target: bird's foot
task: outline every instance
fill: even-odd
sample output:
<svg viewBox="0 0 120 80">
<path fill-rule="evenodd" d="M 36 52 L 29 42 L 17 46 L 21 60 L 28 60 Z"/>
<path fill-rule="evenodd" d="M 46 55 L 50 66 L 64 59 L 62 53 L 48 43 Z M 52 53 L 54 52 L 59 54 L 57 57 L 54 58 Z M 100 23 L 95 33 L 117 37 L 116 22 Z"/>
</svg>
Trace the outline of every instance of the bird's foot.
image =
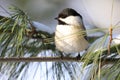
<svg viewBox="0 0 120 80">
<path fill-rule="evenodd" d="M 80 54 L 79 53 L 76 57 L 77 60 L 80 60 L 81 58 Z"/>
</svg>

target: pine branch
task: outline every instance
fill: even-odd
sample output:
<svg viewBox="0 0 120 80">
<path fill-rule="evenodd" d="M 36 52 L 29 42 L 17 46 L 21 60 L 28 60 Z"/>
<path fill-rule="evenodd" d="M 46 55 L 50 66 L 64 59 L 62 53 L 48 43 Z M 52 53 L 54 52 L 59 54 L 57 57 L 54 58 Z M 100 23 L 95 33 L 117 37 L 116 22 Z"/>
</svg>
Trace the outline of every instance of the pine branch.
<svg viewBox="0 0 120 80">
<path fill-rule="evenodd" d="M 8 57 L 4 58 L 0 57 L 0 62 L 53 62 L 57 61 L 58 62 L 63 61 L 76 62 L 81 62 L 84 60 L 81 60 L 75 57 Z M 120 58 L 102 58 L 101 61 L 104 61 L 104 59 L 106 63 L 110 63 L 119 61 L 120 59 Z"/>
<path fill-rule="evenodd" d="M 8 58 L 2 58 L 1 56 L 0 61 L 1 62 L 46 62 L 59 61 L 80 61 L 75 57 L 76 58 L 72 57 L 26 57 L 28 58 L 24 57 L 18 57 L 20 58 L 16 57 L 10 57 L 12 58 L 8 57 L 10 58 L 6 57 Z"/>
<path fill-rule="evenodd" d="M 41 30 L 37 31 L 36 28 L 30 20 L 27 22 L 29 22 L 31 29 L 26 28 L 25 31 L 25 37 L 27 37 L 33 39 L 40 39 L 45 40 L 49 38 L 53 38 L 54 34 L 51 34 L 47 32 L 45 32 Z M 11 22 L 15 23 L 15 20 L 9 17 L 1 16 L 0 14 L 0 23 L 2 23 L 2 24 L 6 22 L 4 21 L 11 20 Z M 1 28 L 0 31 L 0 33 L 10 33 L 13 31 L 11 30 L 5 30 L 5 28 Z M 17 24 L 18 27 L 22 27 L 21 26 Z M 7 23 L 7 25 L 8 25 L 8 24 Z M 13 26 L 13 25 L 12 24 L 12 26 Z M 53 39 L 52 40 L 53 42 Z"/>
</svg>

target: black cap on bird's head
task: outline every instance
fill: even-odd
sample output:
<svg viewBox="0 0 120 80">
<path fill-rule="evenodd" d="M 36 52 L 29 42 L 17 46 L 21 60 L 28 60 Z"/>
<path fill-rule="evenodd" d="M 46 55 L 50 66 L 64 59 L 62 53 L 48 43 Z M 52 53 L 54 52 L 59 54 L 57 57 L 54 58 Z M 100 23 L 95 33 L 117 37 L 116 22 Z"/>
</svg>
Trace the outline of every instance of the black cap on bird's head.
<svg viewBox="0 0 120 80">
<path fill-rule="evenodd" d="M 81 18 L 83 17 L 73 9 L 71 8 L 67 8 L 63 10 L 62 9 L 61 13 L 59 13 L 58 17 L 54 19 L 62 18 L 65 18 L 69 16 L 79 16 Z"/>
<path fill-rule="evenodd" d="M 73 17 L 74 16 L 74 17 L 79 17 L 80 19 L 82 19 L 82 16 L 77 12 L 73 9 L 72 8 L 67 8 L 61 11 L 59 14 L 58 17 L 55 18 L 58 21 L 58 24 L 61 24 L 61 25 L 69 25 L 74 23 L 71 23 L 73 20 L 74 22 L 77 21 L 79 24 L 80 20 L 73 19 L 74 18 L 70 19 L 71 15 Z M 68 20 L 71 20 L 70 23 L 69 22 Z M 68 18 L 69 18 L 69 19 Z M 66 20 L 67 19 L 67 20 Z M 75 23 L 74 24 L 75 24 Z"/>
</svg>

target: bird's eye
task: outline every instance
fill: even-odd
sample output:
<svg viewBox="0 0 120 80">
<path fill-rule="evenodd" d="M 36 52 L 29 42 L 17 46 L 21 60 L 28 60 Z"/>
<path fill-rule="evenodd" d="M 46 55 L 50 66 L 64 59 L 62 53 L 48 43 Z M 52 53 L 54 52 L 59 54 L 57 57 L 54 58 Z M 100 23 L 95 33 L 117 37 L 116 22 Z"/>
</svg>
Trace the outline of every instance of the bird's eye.
<svg viewBox="0 0 120 80">
<path fill-rule="evenodd" d="M 68 15 L 61 14 L 60 13 L 59 18 L 66 18 L 67 16 Z"/>
<path fill-rule="evenodd" d="M 64 15 L 62 16 L 61 17 L 61 18 L 65 18 L 68 17 Z"/>
</svg>

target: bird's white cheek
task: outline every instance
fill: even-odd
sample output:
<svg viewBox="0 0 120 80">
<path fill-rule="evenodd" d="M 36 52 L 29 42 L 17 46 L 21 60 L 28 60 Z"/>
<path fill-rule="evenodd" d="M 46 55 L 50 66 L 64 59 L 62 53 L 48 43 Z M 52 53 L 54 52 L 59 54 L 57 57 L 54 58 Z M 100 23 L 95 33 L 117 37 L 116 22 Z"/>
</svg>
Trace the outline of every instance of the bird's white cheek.
<svg viewBox="0 0 120 80">
<path fill-rule="evenodd" d="M 82 21 L 80 17 L 76 16 L 71 16 L 64 18 L 60 18 L 60 20 L 68 24 L 73 25 L 80 25 L 80 22 L 82 25 Z"/>
</svg>

